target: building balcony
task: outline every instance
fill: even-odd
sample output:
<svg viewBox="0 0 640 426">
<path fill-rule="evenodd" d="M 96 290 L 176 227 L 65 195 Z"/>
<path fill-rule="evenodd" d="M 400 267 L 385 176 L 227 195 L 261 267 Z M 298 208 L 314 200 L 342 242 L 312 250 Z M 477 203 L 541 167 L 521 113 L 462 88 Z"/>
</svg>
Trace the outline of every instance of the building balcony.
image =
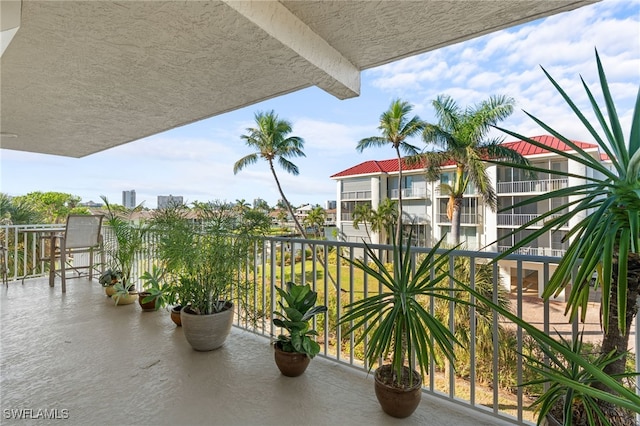
<svg viewBox="0 0 640 426">
<path fill-rule="evenodd" d="M 426 188 L 402 188 L 402 195 L 403 199 L 408 199 L 412 198 L 417 199 L 427 199 L 427 192 Z M 394 199 L 398 199 L 399 191 L 398 189 L 390 189 L 390 198 Z"/>
<path fill-rule="evenodd" d="M 364 279 L 358 270 L 344 262 L 320 261 L 336 251 L 349 259 L 361 256 L 363 245 L 359 243 L 268 237 L 257 239 L 245 269 L 251 290 L 245 295 L 233 294 L 244 299 L 234 317 L 234 329 L 223 347 L 213 352 L 194 352 L 179 329 L 174 326 L 167 311 L 143 312 L 137 304 L 115 307 L 96 281 L 74 280 L 67 282 L 67 292 L 62 295 L 58 279 L 54 288 L 49 288 L 43 265 L 33 265 L 32 254 L 41 250 L 15 226 L 0 227 L 0 241 L 10 249 L 4 254 L 10 282 L 0 289 L 1 353 L 1 407 L 6 414 L 57 410 L 57 414 L 68 415 L 67 424 L 193 424 L 282 425 L 303 423 L 309 425 L 390 425 L 398 422 L 381 411 L 374 394 L 373 379 L 360 356 L 366 349 L 366 341 L 356 348 L 353 339 L 336 326 L 351 299 L 380 291 L 377 281 Z M 433 361 L 425 378 L 421 406 L 403 425 L 482 425 L 535 424 L 535 417 L 529 397 L 516 383 L 527 367 L 524 357 L 498 335 L 501 330 L 511 330 L 514 341 L 523 342 L 524 332 L 517 327 L 493 315 L 488 340 L 478 344 L 479 335 L 470 339 L 463 372 L 456 373 L 451 366 L 437 366 Z M 321 351 L 301 378 L 282 377 L 274 363 L 270 339 L 279 333 L 269 318 L 275 308 L 275 287 L 289 280 L 309 283 L 320 295 L 319 301 L 330 309 L 315 324 Z M 513 312 L 550 334 L 556 329 L 569 339 L 579 326 L 564 316 L 565 302 L 545 301 L 524 295 L 522 281 L 508 294 Z M 505 261 L 511 270 L 522 270 L 537 264 L 545 277 L 559 259 L 510 254 Z M 453 257 L 465 258 L 477 267 L 490 261 L 497 253 L 454 250 Z M 138 277 L 154 265 L 153 238 L 147 255 L 138 258 L 133 277 Z M 512 391 L 500 387 L 504 362 L 511 363 L 514 381 L 509 381 Z M 599 323 L 595 320 L 585 325 L 585 338 L 598 340 Z M 384 258 L 391 258 L 388 245 L 371 245 Z M 427 250 L 412 247 L 411 262 L 416 262 Z M 638 326 L 633 325 L 630 342 L 634 352 Z M 482 319 L 471 309 L 468 324 L 475 324 Z M 502 288 L 495 272 L 492 284 L 494 292 Z M 28 272 L 31 277 L 21 284 L 20 277 Z M 597 317 L 599 305 L 588 308 Z M 474 275 L 467 284 L 475 286 Z"/>
<path fill-rule="evenodd" d="M 351 191 L 347 192 L 342 192 L 341 195 L 341 201 L 356 200 L 370 200 L 372 195 L 371 191 Z"/>
<path fill-rule="evenodd" d="M 525 255 L 530 256 L 541 256 L 560 257 L 565 254 L 566 250 L 562 249 L 556 249 L 548 247 L 524 247 L 517 250 L 517 254 Z M 498 251 L 502 252 L 506 251 L 512 247 L 508 246 L 498 246 Z"/>
<path fill-rule="evenodd" d="M 478 225 L 480 222 L 479 214 L 475 213 L 461 213 L 460 218 L 460 225 Z M 451 222 L 446 213 L 439 213 L 437 217 L 438 217 L 438 224 L 450 224 Z"/>
<path fill-rule="evenodd" d="M 372 376 L 322 356 L 314 358 L 303 376 L 296 378 L 282 376 L 276 366 L 269 338 L 247 331 L 236 325 L 222 348 L 209 352 L 196 352 L 189 346 L 180 328 L 175 326 L 166 311 L 142 312 L 138 304 L 115 306 L 96 281 L 73 280 L 62 295 L 59 286 L 50 289 L 47 278 L 27 279 L 22 286 L 18 280 L 0 289 L 2 400 L 3 424 L 32 424 L 33 420 L 19 420 L 45 416 L 43 411 L 67 425 L 208 425 L 215 424 L 238 425 L 390 425 L 398 422 L 380 410 L 375 397 Z M 403 425 L 481 425 L 508 424 L 500 420 L 425 394 L 416 412 L 404 421 Z"/>
<path fill-rule="evenodd" d="M 497 225 L 507 227 L 519 227 L 537 219 L 541 214 L 519 214 L 501 213 L 497 215 Z M 535 227 L 536 226 L 543 226 L 543 221 L 538 221 L 529 226 Z M 560 215 L 552 215 L 545 218 L 545 221 L 548 221 L 559 216 Z"/>
<path fill-rule="evenodd" d="M 498 182 L 496 186 L 496 190 L 498 194 L 517 193 L 544 193 L 568 187 L 568 181 L 567 177 L 562 179 L 539 180 L 527 181 Z"/>
</svg>

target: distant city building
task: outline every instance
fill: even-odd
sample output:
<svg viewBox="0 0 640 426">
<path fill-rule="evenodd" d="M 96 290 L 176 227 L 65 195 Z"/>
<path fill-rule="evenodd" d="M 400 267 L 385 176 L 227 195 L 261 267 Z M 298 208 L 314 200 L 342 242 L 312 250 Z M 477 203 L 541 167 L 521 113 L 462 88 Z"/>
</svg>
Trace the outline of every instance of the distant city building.
<svg viewBox="0 0 640 426">
<path fill-rule="evenodd" d="M 167 196 L 158 196 L 157 199 L 157 206 L 159 209 L 166 208 L 170 206 L 178 206 L 183 204 L 183 196 L 177 196 L 169 195 Z"/>
<path fill-rule="evenodd" d="M 337 201 L 335 200 L 327 200 L 325 203 L 325 210 L 336 209 L 337 207 Z"/>
<path fill-rule="evenodd" d="M 123 191 L 122 194 L 122 205 L 126 208 L 132 209 L 132 208 L 136 207 L 136 194 L 135 190 L 131 190 L 127 191 Z"/>
</svg>

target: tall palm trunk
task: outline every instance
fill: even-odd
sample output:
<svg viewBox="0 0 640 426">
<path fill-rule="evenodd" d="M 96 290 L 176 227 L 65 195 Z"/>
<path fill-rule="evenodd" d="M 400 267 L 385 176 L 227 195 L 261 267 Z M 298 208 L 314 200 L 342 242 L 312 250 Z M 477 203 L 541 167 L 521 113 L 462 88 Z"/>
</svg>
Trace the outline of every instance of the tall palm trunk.
<svg viewBox="0 0 640 426">
<path fill-rule="evenodd" d="M 398 146 L 396 144 L 395 149 L 397 154 L 398 162 L 399 179 L 398 186 L 398 217 L 396 227 L 396 232 L 395 241 L 398 246 L 401 244 L 402 220 L 403 209 L 402 196 L 403 185 L 402 184 L 403 179 L 402 168 L 402 159 L 400 151 Z"/>
<path fill-rule="evenodd" d="M 287 209 L 291 215 L 294 221 L 296 227 L 298 231 L 303 236 L 301 237 L 306 238 L 306 234 L 304 229 L 299 222 L 295 215 L 289 202 L 285 196 L 278 179 L 273 164 L 271 160 L 269 160 L 269 165 L 274 178 L 278 189 L 283 201 L 285 204 Z"/>
<path fill-rule="evenodd" d="M 618 307 L 616 302 L 610 308 L 608 319 L 608 327 L 604 333 L 602 345 L 602 353 L 608 353 L 615 349 L 617 354 L 623 353 L 628 350 L 629 336 L 632 323 L 638 312 L 638 298 L 640 295 L 640 254 L 630 252 L 628 261 L 627 282 L 627 305 L 625 321 L 626 326 L 624 334 L 621 334 L 618 327 Z M 604 372 L 610 375 L 622 373 L 625 371 L 625 363 L 627 356 L 608 365 L 604 368 Z M 616 283 L 618 278 L 618 263 L 616 257 L 613 264 L 612 282 Z M 616 301 L 618 296 L 617 291 L 617 286 L 613 284 L 611 290 L 611 300 Z M 603 386 L 598 386 L 603 389 L 608 390 Z"/>
<path fill-rule="evenodd" d="M 460 242 L 461 215 L 463 201 L 462 196 L 452 196 L 449 201 L 451 204 L 451 212 L 450 216 L 451 224 L 451 238 L 450 242 L 456 247 Z"/>
</svg>

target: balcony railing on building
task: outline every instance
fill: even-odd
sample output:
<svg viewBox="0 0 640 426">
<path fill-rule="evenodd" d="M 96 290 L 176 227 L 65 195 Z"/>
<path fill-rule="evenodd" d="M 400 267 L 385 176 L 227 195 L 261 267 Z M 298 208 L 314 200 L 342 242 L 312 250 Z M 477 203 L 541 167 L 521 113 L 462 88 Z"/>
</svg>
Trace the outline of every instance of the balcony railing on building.
<svg viewBox="0 0 640 426">
<path fill-rule="evenodd" d="M 418 198 L 422 199 L 427 198 L 427 192 L 426 188 L 422 187 L 412 187 L 408 188 L 402 188 L 402 197 L 406 199 L 409 198 Z M 395 188 L 390 190 L 390 198 L 397 199 L 399 194 L 399 189 Z"/>
<path fill-rule="evenodd" d="M 462 212 L 460 215 L 460 224 L 465 225 L 479 225 L 479 213 L 466 213 Z M 438 223 L 447 224 L 451 223 L 451 221 L 448 217 L 446 213 L 438 213 Z"/>
<path fill-rule="evenodd" d="M 534 220 L 540 216 L 540 214 L 520 214 L 502 213 L 498 213 L 497 216 L 497 225 L 500 226 L 515 227 L 519 227 L 524 225 Z M 542 226 L 544 221 L 549 221 L 559 216 L 560 215 L 551 215 L 545 218 L 543 222 L 542 220 L 529 225 L 533 227 L 538 226 Z"/>
<path fill-rule="evenodd" d="M 563 179 L 538 180 L 526 181 L 497 182 L 496 189 L 499 194 L 511 193 L 541 193 L 553 191 L 559 189 L 566 188 L 568 185 L 568 179 Z"/>
<path fill-rule="evenodd" d="M 235 326 L 266 337 L 276 336 L 277 332 L 268 314 L 276 309 L 275 287 L 284 285 L 286 281 L 305 282 L 320 294 L 320 302 L 329 307 L 329 312 L 313 326 L 320 332 L 321 356 L 333 361 L 366 371 L 369 367 L 360 357 L 367 347 L 355 347 L 353 336 L 345 336 L 342 329 L 336 326 L 344 312 L 345 305 L 359 297 L 382 291 L 378 283 L 337 256 L 352 259 L 363 256 L 363 244 L 357 243 L 272 237 L 260 237 L 255 239 L 246 259 L 239 259 L 248 287 L 234 290 L 233 296 L 242 301 L 235 317 Z M 480 313 L 474 308 L 465 308 L 469 317 L 467 324 L 469 336 L 464 369 L 457 374 L 453 366 L 438 367 L 433 360 L 422 390 L 436 397 L 518 424 L 534 424 L 533 412 L 527 408 L 531 402 L 521 385 L 526 367 L 525 359 L 522 354 L 527 341 L 522 329 L 504 322 L 494 314 L 483 318 L 489 321 L 488 334 L 481 343 L 480 332 L 475 325 L 480 319 Z M 509 270 L 514 272 L 511 283 L 501 282 L 500 264 L 490 262 L 497 253 L 469 251 L 454 251 L 449 263 L 451 269 L 458 268 L 458 261 L 468 262 L 470 272 L 485 267 L 490 269 L 490 289 L 495 295 L 500 291 L 508 291 L 512 312 L 525 319 L 532 303 L 543 312 L 532 322 L 551 335 L 551 301 L 524 299 L 529 284 L 525 285 L 526 271 L 537 268 L 543 283 L 547 281 L 559 259 L 549 256 L 560 252 L 541 252 L 536 247 L 521 255 L 511 255 L 506 258 Z M 46 273 L 44 265 L 32 265 L 35 253 L 42 248 L 37 240 L 25 236 L 21 226 L 0 226 L 0 240 L 9 250 L 5 253 L 10 279 L 17 280 L 30 269 L 29 276 L 42 276 Z M 133 276 L 137 278 L 156 264 L 154 234 L 149 233 L 145 251 L 138 256 Z M 444 314 L 451 328 L 456 329 L 455 315 L 459 315 L 454 304 L 450 304 Z M 570 323 L 565 320 L 563 335 L 575 335 L 582 326 L 576 320 Z M 390 245 L 372 245 L 380 257 L 390 259 Z M 413 262 L 417 262 L 428 249 L 414 247 L 411 254 Z M 507 386 L 513 392 L 506 391 L 501 374 L 507 370 L 511 371 L 510 381 Z M 640 347 L 637 322 L 634 328 L 634 348 Z M 467 284 L 475 288 L 477 274 L 471 272 Z M 510 330 L 511 337 L 505 342 L 504 330 Z M 584 335 L 597 336 L 599 331 L 595 329 Z M 554 306 L 553 312 L 562 312 L 565 307 Z M 564 325 L 555 318 L 554 329 Z M 103 230 L 106 241 L 110 231 L 108 227 Z M 508 353 L 509 359 L 502 358 L 503 352 Z"/>
<path fill-rule="evenodd" d="M 342 192 L 341 195 L 341 199 L 342 201 L 349 200 L 370 200 L 371 198 L 371 191 L 349 191 L 347 192 Z"/>
</svg>

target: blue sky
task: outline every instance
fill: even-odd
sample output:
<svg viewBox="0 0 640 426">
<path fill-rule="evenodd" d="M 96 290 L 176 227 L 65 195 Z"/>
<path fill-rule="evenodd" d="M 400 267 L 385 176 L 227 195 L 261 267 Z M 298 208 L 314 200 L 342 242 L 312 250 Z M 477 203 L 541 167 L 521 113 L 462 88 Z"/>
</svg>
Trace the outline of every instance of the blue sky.
<svg viewBox="0 0 640 426">
<path fill-rule="evenodd" d="M 399 98 L 414 104 L 414 113 L 428 121 L 434 121 L 431 101 L 441 94 L 451 95 L 461 106 L 473 105 L 495 94 L 507 95 L 516 99 L 516 111 L 501 126 L 533 137 L 545 133 L 521 111 L 531 112 L 570 138 L 590 142 L 590 138 L 557 94 L 541 70 L 542 65 L 584 109 L 588 106 L 580 80 L 580 74 L 599 97 L 594 49 L 598 48 L 627 136 L 629 131 L 633 105 L 640 85 L 640 1 L 606 0 L 599 3 L 362 72 L 361 96 L 341 101 L 314 87 L 185 126 L 79 159 L 0 149 L 0 191 L 15 196 L 34 191 L 60 191 L 80 196 L 85 201 L 99 201 L 100 195 L 105 195 L 113 202 L 120 203 L 123 190 L 136 189 L 137 201 L 155 209 L 158 195 L 182 195 L 187 202 L 214 200 L 252 200 L 259 197 L 274 205 L 280 196 L 264 160 L 233 175 L 233 163 L 251 152 L 240 137 L 251 126 L 255 112 L 272 110 L 293 124 L 293 134 L 304 138 L 306 157 L 293 160 L 300 170 L 299 177 L 278 170 L 283 189 L 292 204 L 319 203 L 336 199 L 336 184 L 329 176 L 363 161 L 393 158 L 391 147 L 359 153 L 354 149 L 359 139 L 378 134 L 378 118 L 394 98 Z M 424 146 L 418 138 L 413 144 Z"/>
</svg>

